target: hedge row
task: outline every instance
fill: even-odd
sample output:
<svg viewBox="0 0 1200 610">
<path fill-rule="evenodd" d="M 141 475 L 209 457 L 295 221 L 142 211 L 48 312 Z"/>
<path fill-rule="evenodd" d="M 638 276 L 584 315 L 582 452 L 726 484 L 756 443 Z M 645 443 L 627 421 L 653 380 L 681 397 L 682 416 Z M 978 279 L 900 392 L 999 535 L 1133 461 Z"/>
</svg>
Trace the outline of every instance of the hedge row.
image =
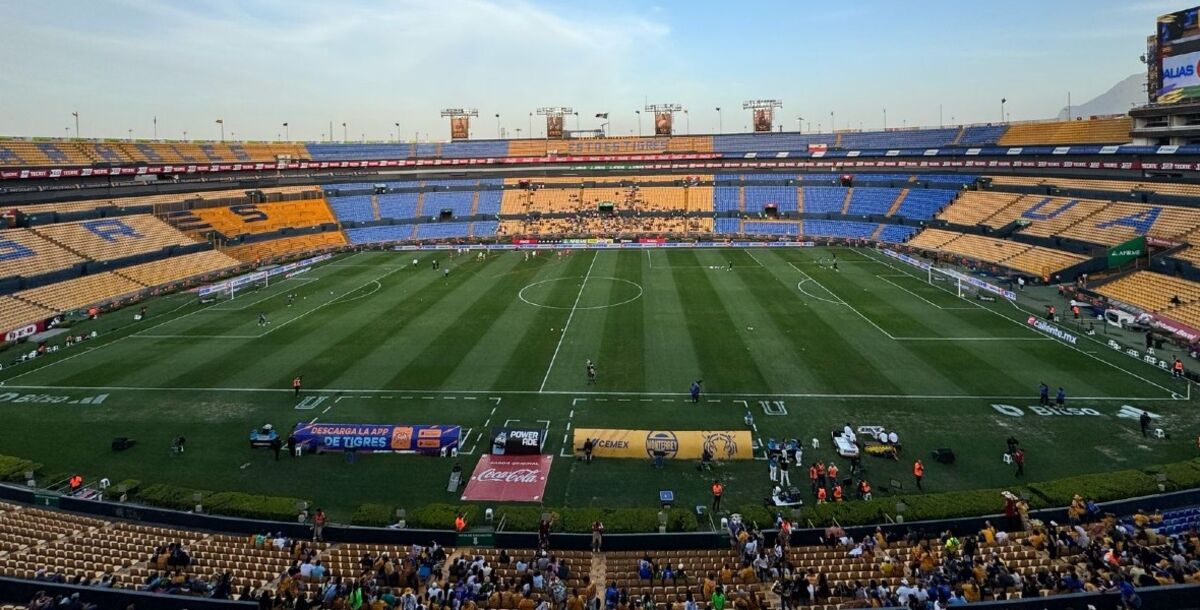
<svg viewBox="0 0 1200 610">
<path fill-rule="evenodd" d="M 884 522 L 884 515 L 897 515 L 897 502 L 903 502 L 905 521 L 946 519 L 996 513 L 1002 508 L 1001 489 L 982 489 L 938 493 L 877 497 L 870 502 L 852 501 L 838 504 L 808 505 L 798 509 L 769 509 L 756 504 L 738 507 L 745 519 L 770 528 L 777 512 L 821 527 L 835 519 L 843 525 L 863 525 Z M 1067 505 L 1076 492 L 1099 502 L 1158 493 L 1160 484 L 1170 491 L 1200 487 L 1200 457 L 1185 461 L 1105 473 L 1075 476 L 1005 488 L 1029 499 L 1032 509 Z M 294 521 L 303 499 L 232 492 L 218 492 L 160 484 L 141 487 L 137 479 L 118 481 L 113 491 L 127 493 L 130 499 L 149 505 L 184 511 L 194 510 L 198 493 L 205 512 L 245 518 Z M 544 512 L 554 517 L 554 532 L 589 533 L 593 521 L 602 520 L 608 533 L 643 533 L 657 531 L 660 511 L 656 508 L 567 508 L 520 505 L 495 505 L 494 521 L 504 520 L 506 531 L 536 531 Z M 471 526 L 483 523 L 483 509 L 480 505 L 435 503 L 408 511 L 406 518 L 410 528 L 451 530 L 457 515 L 462 512 Z M 395 522 L 394 509 L 384 504 L 363 504 L 349 520 L 353 525 L 381 527 Z M 26 471 L 39 471 L 40 463 L 0 454 L 0 480 L 23 482 Z M 691 510 L 678 508 L 667 510 L 667 532 L 690 532 L 699 530 L 698 518 Z"/>
<path fill-rule="evenodd" d="M 0 455 L 0 481 L 17 482 L 24 483 L 26 480 L 25 476 L 27 472 L 32 471 L 36 472 L 41 468 L 41 464 L 20 458 L 10 456 Z"/>
<path fill-rule="evenodd" d="M 201 504 L 205 512 L 235 517 L 283 521 L 294 521 L 301 510 L 300 505 L 306 501 L 298 498 L 260 495 L 237 492 L 220 492 L 180 487 L 163 484 L 154 484 L 139 490 L 134 499 L 145 504 L 177 510 L 193 510 L 197 503 Z M 197 493 L 201 500 L 195 500 Z"/>
<path fill-rule="evenodd" d="M 560 532 L 583 533 L 590 532 L 592 523 L 597 520 L 603 522 L 607 533 L 643 533 L 657 531 L 659 524 L 659 508 L 568 508 L 519 505 L 502 505 L 494 507 L 494 521 L 498 524 L 503 518 L 505 531 L 536 531 L 544 514 L 549 514 L 553 521 L 553 531 Z M 476 505 L 431 504 L 411 511 L 406 515 L 409 527 L 432 529 L 446 529 L 453 526 L 456 516 L 463 513 L 469 525 L 479 524 L 484 516 L 483 509 Z M 668 532 L 696 532 L 699 525 L 695 514 L 686 509 L 674 508 L 666 511 Z M 358 512 L 365 512 L 367 505 L 363 505 Z"/>
</svg>

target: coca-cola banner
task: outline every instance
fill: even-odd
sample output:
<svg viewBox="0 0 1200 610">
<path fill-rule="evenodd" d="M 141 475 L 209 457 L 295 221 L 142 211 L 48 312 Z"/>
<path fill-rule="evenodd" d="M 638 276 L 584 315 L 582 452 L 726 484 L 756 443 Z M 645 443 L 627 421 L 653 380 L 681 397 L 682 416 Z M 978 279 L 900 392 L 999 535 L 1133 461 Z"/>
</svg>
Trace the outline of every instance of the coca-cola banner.
<svg viewBox="0 0 1200 610">
<path fill-rule="evenodd" d="M 468 482 L 461 499 L 465 501 L 531 502 L 542 501 L 552 462 L 553 455 L 513 456 L 483 455 L 477 464 Z"/>
</svg>

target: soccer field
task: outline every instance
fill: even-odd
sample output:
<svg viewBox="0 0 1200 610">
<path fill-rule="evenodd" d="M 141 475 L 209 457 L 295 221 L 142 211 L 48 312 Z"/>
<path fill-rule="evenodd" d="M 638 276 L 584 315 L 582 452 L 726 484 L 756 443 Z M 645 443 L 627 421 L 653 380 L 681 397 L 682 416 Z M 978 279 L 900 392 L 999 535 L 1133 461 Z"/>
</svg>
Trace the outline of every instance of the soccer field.
<svg viewBox="0 0 1200 610">
<path fill-rule="evenodd" d="M 275 461 L 268 451 L 248 448 L 247 433 L 268 422 L 285 431 L 297 422 L 461 425 L 466 433 L 460 463 L 469 474 L 495 426 L 545 427 L 554 461 L 544 501 L 551 506 L 655 506 L 659 489 L 673 489 L 682 507 L 708 503 L 708 476 L 683 459 L 654 470 L 647 460 L 601 460 L 587 466 L 570 458 L 569 431 L 579 427 L 666 430 L 743 430 L 747 410 L 755 416 L 754 438 L 820 438 L 821 450 L 804 452 L 806 461 L 835 459 L 828 433 L 846 424 L 882 426 L 900 433 L 906 452 L 900 462 L 863 457 L 871 481 L 907 480 L 912 457 L 927 459 L 926 491 L 1000 486 L 1014 479 L 1000 458 L 1008 436 L 1016 435 L 1028 454 L 1028 481 L 1140 466 L 1192 457 L 1191 443 L 1142 439 L 1135 419 L 1119 417 L 1123 404 L 1154 411 L 1168 429 L 1192 429 L 1199 421 L 1181 383 L 1086 336 L 1072 346 L 1027 326 L 1028 313 L 1005 301 L 987 303 L 959 298 L 917 271 L 871 250 L 757 248 L 545 252 L 528 260 L 519 252 L 450 258 L 447 253 L 373 251 L 342 255 L 306 273 L 230 300 L 202 305 L 189 293 L 150 300 L 148 319 L 132 323 L 133 308 L 76 326 L 102 334 L 94 341 L 0 371 L 0 414 L 6 423 L 0 452 L 36 460 L 53 472 L 309 498 L 343 520 L 364 501 L 403 507 L 459 500 L 445 490 L 452 460 L 414 456 L 361 455 L 353 465 L 334 455 Z M 729 505 L 758 503 L 770 490 L 765 461 L 749 460 L 720 466 Z M 1041 382 L 1065 388 L 1079 415 L 1040 415 L 1033 409 Z M 955 465 L 933 464 L 928 455 L 943 446 L 959 454 Z M 181 433 L 189 439 L 185 456 L 169 457 L 168 443 Z M 116 435 L 135 438 L 138 446 L 116 454 L 108 446 Z M 686 390 L 702 378 L 703 398 L 693 405 Z M 289 387 L 293 376 L 303 375 L 305 391 L 299 400 Z M 599 381 L 588 385 L 584 363 L 596 361 Z M 838 271 L 817 263 L 837 255 Z M 804 473 L 793 471 L 793 481 L 807 488 Z M 436 256 L 449 275 L 430 267 Z"/>
</svg>

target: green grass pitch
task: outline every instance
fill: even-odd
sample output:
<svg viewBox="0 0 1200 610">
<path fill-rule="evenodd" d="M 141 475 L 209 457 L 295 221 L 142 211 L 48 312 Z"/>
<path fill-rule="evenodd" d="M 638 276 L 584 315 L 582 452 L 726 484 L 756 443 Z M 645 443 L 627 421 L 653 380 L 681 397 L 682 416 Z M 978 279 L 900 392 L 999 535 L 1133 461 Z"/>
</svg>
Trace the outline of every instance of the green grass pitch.
<svg viewBox="0 0 1200 610">
<path fill-rule="evenodd" d="M 708 502 L 708 483 L 690 462 L 674 461 L 658 471 L 642 460 L 601 460 L 588 466 L 570 458 L 564 439 L 576 427 L 659 429 L 742 429 L 747 408 L 756 418 L 755 438 L 820 438 L 821 450 L 806 452 L 806 459 L 834 459 L 828 432 L 847 423 L 897 429 L 906 449 L 901 462 L 863 457 L 872 482 L 909 481 L 911 459 L 945 446 L 960 456 L 956 465 L 928 464 L 925 488 L 932 491 L 1003 485 L 1014 473 L 1000 461 L 1006 437 L 1016 434 L 1027 452 L 1029 481 L 1190 458 L 1190 443 L 1144 440 L 1134 420 L 1116 417 L 1123 404 L 1154 410 L 1171 429 L 1193 429 L 1198 422 L 1191 401 L 1172 399 L 1184 387 L 1166 374 L 1084 337 L 1072 347 L 1026 326 L 1027 313 L 1006 302 L 986 303 L 958 298 L 912 269 L 869 250 L 838 249 L 839 271 L 817 264 L 831 249 L 754 249 L 581 250 L 562 257 L 546 251 L 528 261 L 520 252 L 450 258 L 448 253 L 372 251 L 342 255 L 310 272 L 235 299 L 204 305 L 187 293 L 150 300 L 147 320 L 132 322 L 133 308 L 78 326 L 101 331 L 100 339 L 0 371 L 0 416 L 5 422 L 0 452 L 40 461 L 48 470 L 205 488 L 308 497 L 342 520 L 364 501 L 403 507 L 458 500 L 444 490 L 452 460 L 413 456 L 363 455 L 352 465 L 336 455 L 274 461 L 268 451 L 248 448 L 247 432 L 266 422 L 286 430 L 298 421 L 458 424 L 469 430 L 460 462 L 468 473 L 487 444 L 488 428 L 505 424 L 549 428 L 546 451 L 557 455 L 544 502 L 554 506 L 654 506 L 658 489 L 673 489 L 684 507 Z M 769 491 L 765 461 L 724 464 L 716 471 L 727 483 L 727 506 L 759 502 Z M 1041 381 L 1069 392 L 1068 406 L 1093 409 L 1097 415 L 1042 416 L 1029 411 Z M 297 373 L 304 377 L 305 395 L 325 398 L 313 409 L 299 410 L 289 382 Z M 169 440 L 180 433 L 189 439 L 185 456 L 169 457 Z M 109 451 L 114 436 L 132 436 L 139 444 L 124 453 Z M 686 391 L 694 379 L 704 379 L 704 399 L 692 405 Z M 589 358 L 598 365 L 598 384 L 588 386 L 583 366 Z M 1021 406 L 1024 417 L 1003 415 L 992 404 Z M 435 256 L 452 270 L 448 277 L 430 267 Z M 59 397 L 60 403 L 30 400 L 34 394 Z M 73 402 L 106 394 L 100 405 Z M 265 312 L 272 325 L 259 328 L 258 313 Z M 806 487 L 804 471 L 792 479 Z"/>
</svg>

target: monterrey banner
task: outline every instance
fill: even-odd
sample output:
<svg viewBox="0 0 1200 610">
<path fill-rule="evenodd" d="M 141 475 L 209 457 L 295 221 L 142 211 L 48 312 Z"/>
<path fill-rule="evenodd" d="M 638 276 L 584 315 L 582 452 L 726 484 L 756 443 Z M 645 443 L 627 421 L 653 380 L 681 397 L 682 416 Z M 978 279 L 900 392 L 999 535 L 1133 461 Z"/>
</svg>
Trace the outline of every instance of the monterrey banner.
<svg viewBox="0 0 1200 610">
<path fill-rule="evenodd" d="M 393 425 L 305 423 L 297 423 L 293 432 L 299 445 L 306 446 L 315 451 L 344 451 L 349 450 L 386 453 L 397 452 L 438 454 L 441 450 L 459 446 L 461 426 L 417 425 Z"/>
<path fill-rule="evenodd" d="M 699 459 L 706 448 L 716 460 L 753 459 L 752 439 L 750 431 L 663 431 L 592 429 L 576 428 L 573 433 L 574 448 L 581 448 L 587 438 L 595 441 L 593 455 L 597 457 L 632 458 L 650 459 L 656 451 L 661 452 L 669 459 Z"/>
<path fill-rule="evenodd" d="M 542 500 L 546 483 L 549 476 L 553 455 L 515 456 L 498 456 L 485 454 L 479 460 L 461 498 L 463 501 L 538 502 Z"/>
<path fill-rule="evenodd" d="M 1107 268 L 1110 269 L 1116 268 L 1140 257 L 1146 255 L 1146 238 L 1142 235 L 1119 245 L 1108 248 L 1106 252 L 1107 258 Z"/>
</svg>

